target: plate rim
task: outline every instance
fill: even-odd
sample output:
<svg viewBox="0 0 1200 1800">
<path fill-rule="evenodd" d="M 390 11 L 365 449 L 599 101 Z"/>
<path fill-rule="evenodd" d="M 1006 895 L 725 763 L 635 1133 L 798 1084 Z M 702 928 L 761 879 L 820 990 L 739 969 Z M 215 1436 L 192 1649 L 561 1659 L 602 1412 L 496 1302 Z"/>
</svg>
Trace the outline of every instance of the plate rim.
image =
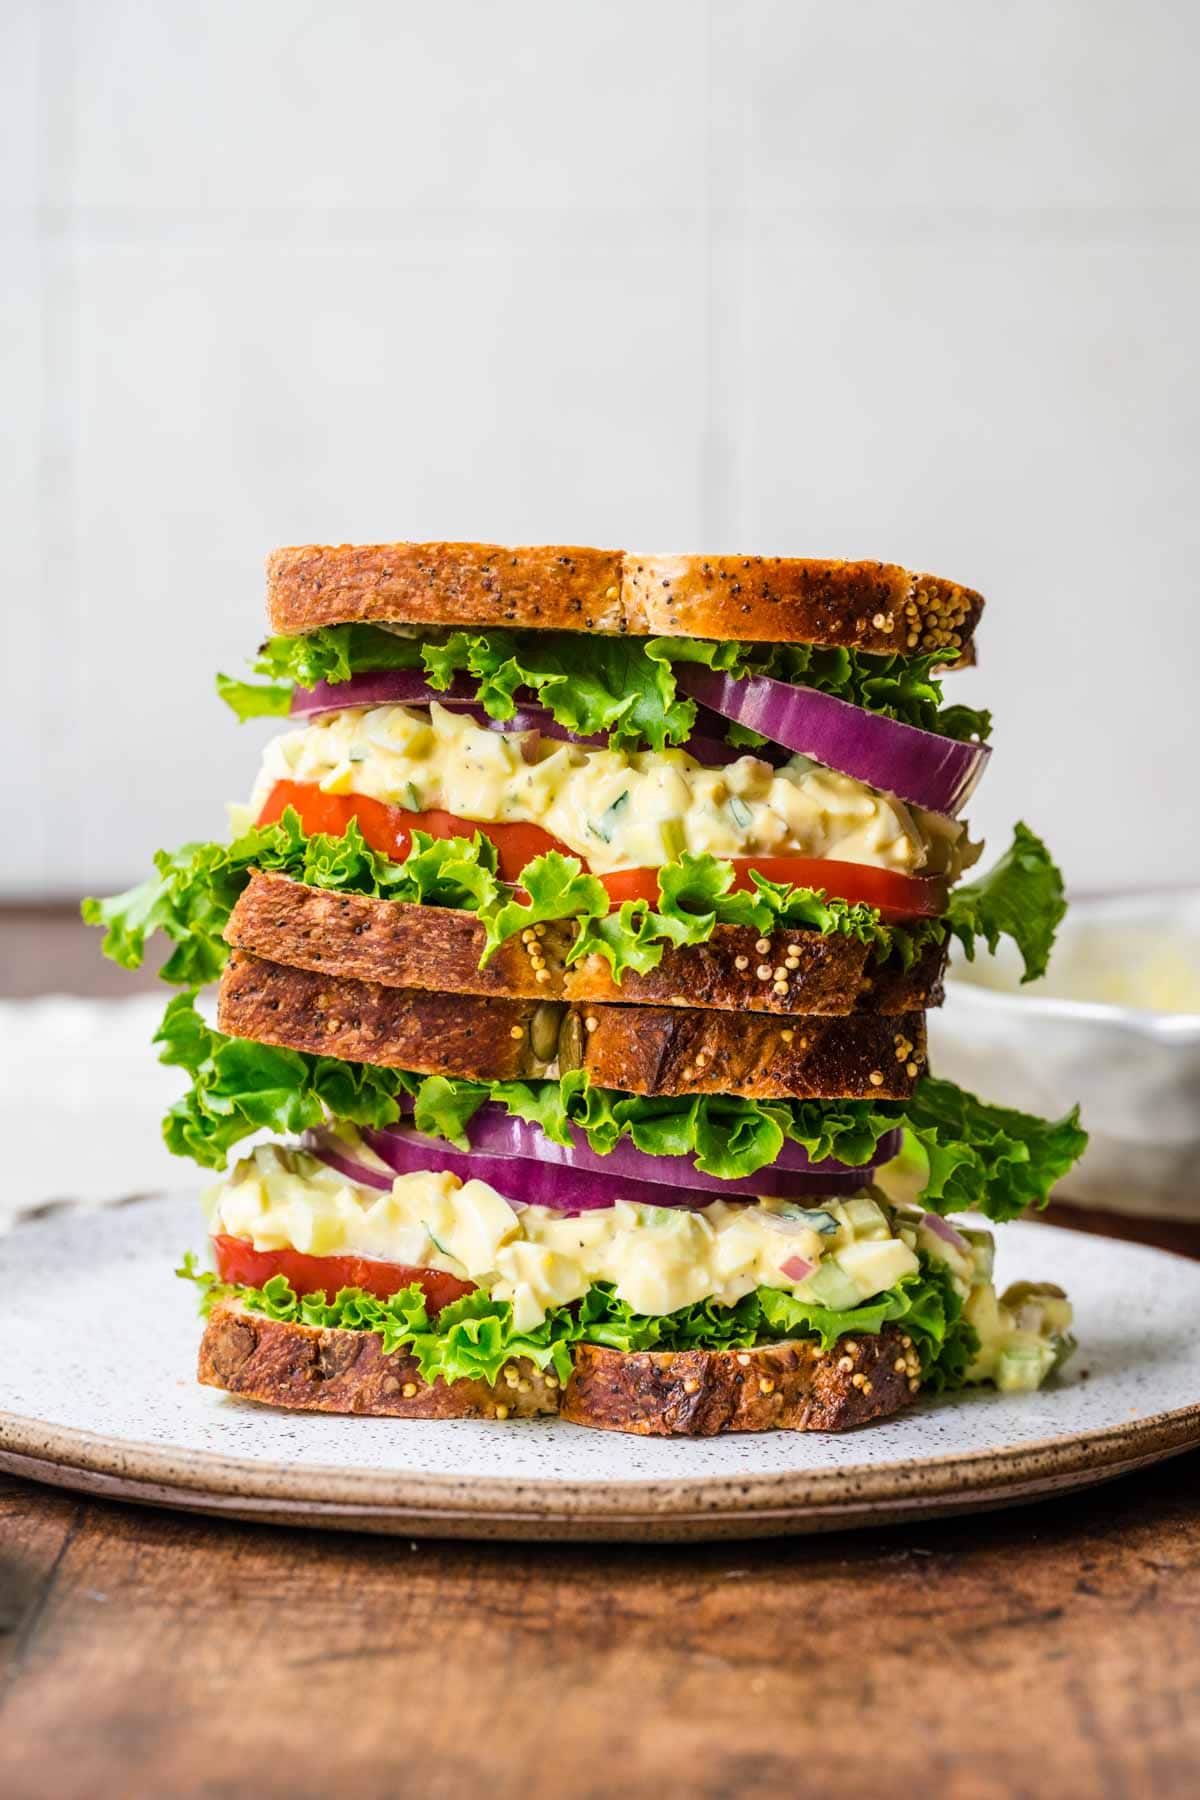
<svg viewBox="0 0 1200 1800">
<path fill-rule="evenodd" d="M 0 1461 L 8 1453 L 64 1470 L 206 1494 L 216 1499 L 317 1504 L 399 1514 L 408 1509 L 444 1511 L 447 1517 L 496 1518 L 518 1512 L 531 1519 L 680 1519 L 727 1509 L 732 1500 L 741 1514 L 821 1512 L 853 1503 L 853 1510 L 995 1496 L 1033 1481 L 1052 1484 L 1080 1475 L 1098 1481 L 1132 1467 L 1200 1446 L 1200 1402 L 1102 1427 L 1084 1434 L 1067 1433 L 1000 1447 L 876 1464 L 847 1464 L 821 1469 L 640 1478 L 616 1484 L 603 1478 L 567 1481 L 515 1476 L 464 1476 L 399 1469 L 385 1471 L 325 1464 L 290 1464 L 127 1440 L 115 1447 L 97 1433 L 0 1411 Z"/>
<path fill-rule="evenodd" d="M 50 1481 L 72 1473 L 106 1483 L 153 1484 L 186 1508 L 204 1495 L 225 1512 L 238 1504 L 295 1511 L 307 1504 L 351 1519 L 355 1513 L 400 1519 L 417 1513 L 467 1523 L 515 1521 L 600 1527 L 638 1521 L 679 1526 L 728 1516 L 777 1521 L 778 1529 L 803 1528 L 804 1519 L 845 1512 L 848 1526 L 873 1512 L 937 1511 L 1004 1504 L 1007 1496 L 1036 1498 L 1061 1487 L 1090 1485 L 1200 1445 L 1200 1394 L 1182 1406 L 1115 1421 L 1081 1433 L 1071 1431 L 978 1449 L 805 1469 L 643 1476 L 615 1483 L 604 1476 L 562 1479 L 533 1475 L 485 1475 L 268 1460 L 126 1438 L 115 1444 L 103 1433 L 0 1409 L 0 1467 L 39 1463 Z M 63 1214 L 91 1215 L 184 1198 L 182 1190 L 156 1189 L 102 1204 L 65 1199 L 27 1208 L 14 1221 L 14 1236 L 63 1220 Z M 1164 1258 L 1200 1274 L 1196 1259 L 1154 1246 L 1114 1238 L 1105 1240 L 1118 1254 Z M 228 1404 L 277 1414 L 279 1410 L 225 1395 Z M 1039 1229 L 1074 1237 L 1067 1227 L 1041 1224 Z M 517 1429 L 545 1429 L 541 1421 L 521 1421 Z"/>
</svg>

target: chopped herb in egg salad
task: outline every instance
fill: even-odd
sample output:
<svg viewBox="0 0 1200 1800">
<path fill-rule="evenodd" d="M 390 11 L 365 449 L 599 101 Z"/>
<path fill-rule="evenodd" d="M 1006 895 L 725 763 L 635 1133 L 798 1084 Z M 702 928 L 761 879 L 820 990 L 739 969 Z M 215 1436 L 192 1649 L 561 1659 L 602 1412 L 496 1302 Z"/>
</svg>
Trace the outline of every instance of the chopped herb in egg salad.
<svg viewBox="0 0 1200 1800">
<path fill-rule="evenodd" d="M 749 754 L 722 768 L 704 768 L 683 749 L 636 752 L 588 748 L 531 733 L 496 733 L 435 702 L 424 708 L 394 704 L 331 712 L 269 742 L 248 811 L 259 818 L 277 782 L 309 782 L 328 795 L 356 795 L 418 813 L 436 808 L 475 822 L 536 825 L 581 857 L 597 874 L 637 867 L 656 868 L 686 852 L 728 857 L 792 855 L 857 863 L 902 874 L 956 875 L 978 855 L 961 822 L 923 811 L 796 755 L 780 768 Z"/>
</svg>

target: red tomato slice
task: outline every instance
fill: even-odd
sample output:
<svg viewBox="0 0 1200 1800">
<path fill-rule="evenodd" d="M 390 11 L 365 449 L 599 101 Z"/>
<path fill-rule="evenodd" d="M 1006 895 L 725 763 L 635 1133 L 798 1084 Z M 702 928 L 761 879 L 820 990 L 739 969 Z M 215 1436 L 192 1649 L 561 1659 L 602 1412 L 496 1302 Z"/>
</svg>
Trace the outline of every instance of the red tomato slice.
<svg viewBox="0 0 1200 1800">
<path fill-rule="evenodd" d="M 287 780 L 276 782 L 259 817 L 259 824 L 275 823 L 289 806 L 295 809 L 307 834 L 343 835 L 350 818 L 355 819 L 366 842 L 373 849 L 400 862 L 409 852 L 412 830 L 422 830 L 435 837 L 470 836 L 481 830 L 496 846 L 500 879 L 516 884 L 527 862 L 551 849 L 574 854 L 542 828 L 533 824 L 479 822 L 435 809 L 414 812 L 362 796 L 325 794 L 314 784 Z M 856 863 L 782 855 L 733 858 L 735 890 L 752 890 L 751 869 L 775 883 L 817 888 L 853 903 L 864 902 L 878 908 L 887 920 L 939 916 L 946 908 L 947 884 L 943 879 L 909 876 Z M 600 877 L 615 906 L 631 898 L 658 902 L 658 870 L 644 868 L 614 872 Z"/>
<path fill-rule="evenodd" d="M 355 819 L 365 841 L 373 850 L 401 862 L 411 847 L 411 833 L 418 829 L 438 838 L 461 836 L 469 838 L 481 830 L 496 846 L 498 875 L 506 882 L 516 883 L 523 868 L 534 858 L 550 850 L 571 854 L 558 839 L 534 824 L 478 822 L 439 810 L 411 811 L 362 796 L 325 794 L 314 784 L 287 780 L 275 782 L 257 823 L 276 823 L 289 805 L 298 813 L 305 832 L 342 836 L 350 819 Z"/>
<path fill-rule="evenodd" d="M 945 880 L 909 876 L 860 864 L 836 860 L 785 856 L 732 857 L 735 890 L 752 890 L 751 869 L 775 883 L 817 888 L 853 903 L 864 902 L 875 907 L 888 919 L 939 916 L 945 909 L 948 889 Z M 658 871 L 642 868 L 600 876 L 615 906 L 629 899 L 645 899 L 655 905 L 658 900 Z"/>
<path fill-rule="evenodd" d="M 474 1283 L 464 1282 L 447 1272 L 398 1264 L 350 1255 L 318 1257 L 290 1249 L 258 1251 L 244 1239 L 221 1233 L 213 1238 L 218 1272 L 222 1281 L 240 1286 L 260 1288 L 276 1274 L 284 1275 L 296 1293 L 301 1296 L 322 1291 L 331 1303 L 339 1289 L 354 1286 L 383 1299 L 415 1283 L 424 1289 L 429 1312 L 435 1312 L 473 1290 Z"/>
</svg>

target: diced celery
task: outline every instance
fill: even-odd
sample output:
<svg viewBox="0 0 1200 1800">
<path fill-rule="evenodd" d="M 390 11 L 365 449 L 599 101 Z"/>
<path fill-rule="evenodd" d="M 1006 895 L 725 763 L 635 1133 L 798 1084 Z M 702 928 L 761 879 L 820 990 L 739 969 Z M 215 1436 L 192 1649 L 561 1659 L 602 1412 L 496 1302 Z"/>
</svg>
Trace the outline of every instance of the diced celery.
<svg viewBox="0 0 1200 1800">
<path fill-rule="evenodd" d="M 1055 1348 L 1049 1341 L 1014 1343 L 1005 1346 L 998 1357 L 994 1381 L 998 1389 L 1005 1392 L 1027 1392 L 1037 1390 L 1055 1363 Z"/>
<path fill-rule="evenodd" d="M 686 835 L 682 820 L 676 817 L 670 817 L 656 822 L 662 863 L 677 860 L 686 845 Z"/>
<path fill-rule="evenodd" d="M 890 1239 L 892 1235 L 887 1218 L 877 1203 L 868 1197 L 847 1199 L 843 1204 L 842 1210 L 852 1236 L 857 1239 Z"/>
<path fill-rule="evenodd" d="M 995 1243 L 993 1234 L 989 1231 L 976 1228 L 959 1227 L 962 1236 L 971 1244 L 974 1256 L 975 1274 L 975 1282 L 984 1282 L 992 1280 L 994 1271 Z"/>
<path fill-rule="evenodd" d="M 828 1258 L 821 1263 L 811 1276 L 805 1281 L 801 1290 L 805 1298 L 836 1311 L 848 1310 L 859 1304 L 861 1297 L 859 1286 L 841 1268 L 836 1258 Z"/>
</svg>

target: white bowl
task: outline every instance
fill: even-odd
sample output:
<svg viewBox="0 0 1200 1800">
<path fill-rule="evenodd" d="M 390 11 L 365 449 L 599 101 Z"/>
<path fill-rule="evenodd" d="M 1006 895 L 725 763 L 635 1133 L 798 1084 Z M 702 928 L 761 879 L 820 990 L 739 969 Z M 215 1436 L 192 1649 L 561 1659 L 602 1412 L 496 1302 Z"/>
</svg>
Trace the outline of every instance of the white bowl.
<svg viewBox="0 0 1200 1800">
<path fill-rule="evenodd" d="M 1063 923 L 1047 979 L 1019 987 L 1020 962 L 1006 941 L 998 958 L 978 954 L 974 964 L 954 958 L 943 1010 L 929 1014 L 932 1068 L 989 1100 L 1056 1118 L 1078 1101 L 1090 1146 L 1056 1198 L 1133 1214 L 1200 1220 L 1200 889 L 1076 900 Z"/>
</svg>

